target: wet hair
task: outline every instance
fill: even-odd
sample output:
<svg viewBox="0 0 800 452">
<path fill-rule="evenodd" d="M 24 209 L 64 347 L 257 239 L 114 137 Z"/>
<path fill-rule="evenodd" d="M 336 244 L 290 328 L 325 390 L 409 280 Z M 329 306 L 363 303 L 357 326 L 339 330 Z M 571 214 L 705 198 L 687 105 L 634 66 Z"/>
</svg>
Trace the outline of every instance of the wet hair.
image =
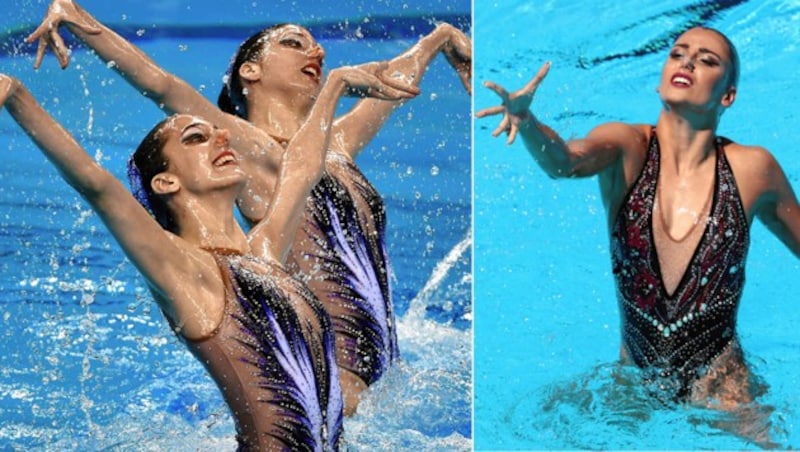
<svg viewBox="0 0 800 452">
<path fill-rule="evenodd" d="M 271 26 L 260 31 L 251 36 L 239 46 L 236 53 L 231 60 L 230 64 L 223 81 L 224 83 L 218 98 L 217 104 L 222 111 L 247 119 L 247 105 L 241 78 L 239 74 L 239 70 L 244 63 L 257 61 L 260 56 L 271 33 L 290 24 L 286 23 L 282 23 Z"/>
<path fill-rule="evenodd" d="M 134 197 L 143 205 L 165 230 L 172 232 L 177 232 L 177 225 L 171 211 L 164 200 L 153 191 L 151 184 L 153 178 L 158 174 L 167 170 L 168 166 L 168 160 L 164 154 L 163 149 L 166 142 L 166 135 L 164 131 L 166 124 L 175 118 L 171 115 L 160 122 L 150 130 L 128 161 L 128 177 Z"/>
</svg>

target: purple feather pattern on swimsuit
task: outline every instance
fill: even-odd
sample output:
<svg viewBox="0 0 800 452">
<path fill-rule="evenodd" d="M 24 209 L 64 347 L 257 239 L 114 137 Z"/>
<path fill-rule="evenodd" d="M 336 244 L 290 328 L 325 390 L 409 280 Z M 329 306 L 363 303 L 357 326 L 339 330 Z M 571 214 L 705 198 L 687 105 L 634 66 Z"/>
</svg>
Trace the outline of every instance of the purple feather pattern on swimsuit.
<svg viewBox="0 0 800 452">
<path fill-rule="evenodd" d="M 334 339 L 328 318 L 323 309 L 309 292 L 300 289 L 321 324 L 322 333 L 321 344 L 310 344 L 308 340 L 318 340 L 313 336 L 309 339 L 303 332 L 305 323 L 292 308 L 284 292 L 238 266 L 231 265 L 231 270 L 236 280 L 235 290 L 244 314 L 236 317 L 244 338 L 240 343 L 254 352 L 247 357 L 240 358 L 259 368 L 259 385 L 273 395 L 268 402 L 278 407 L 282 418 L 276 431 L 269 433 L 274 437 L 291 446 L 293 450 L 332 450 L 337 449 L 342 430 L 342 401 L 334 350 Z M 324 357 L 314 353 L 315 349 L 324 351 Z"/>
<path fill-rule="evenodd" d="M 321 300 L 326 307 L 333 303 L 337 308 L 329 310 L 337 337 L 339 365 L 355 373 L 369 385 L 377 381 L 398 355 L 396 331 L 389 284 L 390 267 L 385 242 L 385 212 L 381 197 L 352 162 L 339 162 L 353 187 L 350 191 L 344 183 L 329 173 L 325 174 L 312 192 L 308 206 L 306 229 L 317 245 L 315 252 L 306 254 L 304 258 L 322 261 L 323 277 L 332 287 Z M 359 197 L 366 209 L 358 210 L 354 197 Z"/>
</svg>

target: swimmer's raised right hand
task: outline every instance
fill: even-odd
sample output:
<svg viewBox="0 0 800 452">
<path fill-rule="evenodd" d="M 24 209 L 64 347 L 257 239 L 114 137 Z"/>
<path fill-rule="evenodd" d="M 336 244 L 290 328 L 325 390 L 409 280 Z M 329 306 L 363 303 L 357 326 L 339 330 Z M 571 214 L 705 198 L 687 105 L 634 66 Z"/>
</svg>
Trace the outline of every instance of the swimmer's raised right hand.
<svg viewBox="0 0 800 452">
<path fill-rule="evenodd" d="M 508 134 L 507 144 L 513 143 L 518 132 L 520 123 L 533 117 L 530 111 L 530 107 L 536 90 L 549 71 L 550 63 L 546 62 L 532 79 L 522 89 L 509 93 L 501 86 L 493 82 L 489 81 L 484 82 L 484 86 L 492 90 L 501 98 L 502 102 L 501 106 L 490 107 L 476 112 L 476 117 L 481 118 L 494 115 L 503 114 L 501 121 L 497 128 L 493 131 L 492 135 L 496 137 L 505 132 Z"/>
<path fill-rule="evenodd" d="M 388 64 L 384 62 L 373 62 L 354 66 L 345 66 L 332 70 L 328 77 L 341 77 L 347 87 L 347 95 L 358 97 L 368 97 L 386 100 L 400 100 L 413 98 L 420 93 L 419 88 L 403 81 L 392 77 L 387 74 Z"/>
<path fill-rule="evenodd" d="M 102 29 L 89 23 L 84 14 L 83 10 L 72 0 L 54 0 L 50 5 L 44 19 L 38 28 L 25 39 L 26 44 L 38 40 L 37 54 L 34 64 L 34 69 L 39 69 L 46 50 L 49 46 L 57 58 L 62 69 L 67 68 L 69 61 L 69 50 L 58 32 L 59 27 L 63 23 L 71 24 L 87 34 L 100 34 Z"/>
</svg>

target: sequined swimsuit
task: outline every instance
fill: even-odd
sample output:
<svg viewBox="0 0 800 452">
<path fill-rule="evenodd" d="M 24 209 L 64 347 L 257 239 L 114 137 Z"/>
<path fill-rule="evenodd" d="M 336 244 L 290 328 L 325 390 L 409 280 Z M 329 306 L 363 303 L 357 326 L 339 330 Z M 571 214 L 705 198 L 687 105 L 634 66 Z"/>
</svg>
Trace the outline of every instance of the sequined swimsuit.
<svg viewBox="0 0 800 452">
<path fill-rule="evenodd" d="M 208 338 L 196 341 L 184 339 L 188 347 L 205 366 L 217 383 L 235 419 L 240 450 L 283 450 L 328 451 L 338 449 L 342 430 L 342 412 L 343 404 L 334 353 L 334 341 L 328 318 L 319 303 L 303 284 L 290 276 L 280 266 L 224 250 L 210 250 L 215 257 L 225 285 L 226 297 L 225 315 L 218 329 Z"/>
<path fill-rule="evenodd" d="M 329 151 L 324 176 L 313 190 L 307 202 L 305 215 L 288 259 L 288 268 L 305 281 L 330 314 L 336 338 L 337 360 L 340 367 L 355 374 L 368 385 L 378 380 L 398 355 L 395 321 L 389 284 L 390 266 L 385 243 L 385 210 L 383 201 L 375 189 L 348 157 Z"/>
<path fill-rule="evenodd" d="M 617 216 L 611 235 L 612 261 L 621 311 L 623 346 L 636 365 L 645 369 L 656 369 L 660 376 L 677 380 L 676 396 L 680 399 L 689 395 L 693 381 L 703 376 L 711 362 L 736 341 L 736 315 L 745 280 L 744 266 L 749 242 L 749 226 L 734 177 L 719 138 L 715 147 L 716 157 L 715 182 L 712 203 L 702 236 L 681 279 L 672 295 L 665 289 L 654 239 L 653 222 L 659 172 L 659 145 L 653 129 L 644 168 L 629 192 Z"/>
</svg>

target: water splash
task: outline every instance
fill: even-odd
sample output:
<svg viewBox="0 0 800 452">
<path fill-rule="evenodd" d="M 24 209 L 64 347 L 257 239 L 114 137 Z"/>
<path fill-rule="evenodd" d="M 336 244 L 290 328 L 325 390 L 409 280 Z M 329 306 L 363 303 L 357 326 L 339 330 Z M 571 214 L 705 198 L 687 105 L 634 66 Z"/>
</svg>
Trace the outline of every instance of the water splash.
<svg viewBox="0 0 800 452">
<path fill-rule="evenodd" d="M 787 429 L 781 413 L 771 406 L 760 401 L 730 412 L 707 409 L 682 403 L 669 402 L 653 397 L 649 388 L 642 384 L 643 372 L 633 366 L 624 366 L 619 363 L 601 364 L 582 374 L 532 390 L 526 394 L 521 394 L 504 416 L 514 438 L 525 444 L 554 449 L 667 449 L 702 448 L 739 450 L 744 449 L 786 447 Z"/>
<path fill-rule="evenodd" d="M 445 283 L 450 278 L 466 284 L 471 283 L 471 274 L 468 268 L 458 275 L 459 265 L 469 261 L 468 254 L 472 241 L 472 235 L 470 230 L 434 268 L 427 282 L 412 301 L 407 312 L 398 322 L 398 335 L 401 352 L 401 360 L 387 372 L 383 378 L 364 393 L 356 416 L 345 421 L 347 447 L 351 450 L 426 450 L 467 451 L 472 449 L 471 400 L 471 328 L 463 328 L 426 318 L 426 312 L 429 307 L 443 304 L 443 300 L 465 298 L 464 303 L 469 304 L 471 294 L 462 290 L 459 284 L 449 285 Z"/>
<path fill-rule="evenodd" d="M 464 261 L 472 245 L 472 231 L 470 227 L 463 239 L 452 248 L 448 253 L 434 268 L 429 278 L 423 287 L 410 303 L 408 310 L 405 316 L 406 321 L 411 322 L 418 321 L 424 318 L 427 308 L 430 304 L 433 295 L 442 288 L 443 281 L 460 262 Z M 459 278 L 459 283 L 471 284 L 471 272 L 467 271 Z M 464 315 L 468 320 L 471 316 L 471 306 L 467 306 Z"/>
</svg>

